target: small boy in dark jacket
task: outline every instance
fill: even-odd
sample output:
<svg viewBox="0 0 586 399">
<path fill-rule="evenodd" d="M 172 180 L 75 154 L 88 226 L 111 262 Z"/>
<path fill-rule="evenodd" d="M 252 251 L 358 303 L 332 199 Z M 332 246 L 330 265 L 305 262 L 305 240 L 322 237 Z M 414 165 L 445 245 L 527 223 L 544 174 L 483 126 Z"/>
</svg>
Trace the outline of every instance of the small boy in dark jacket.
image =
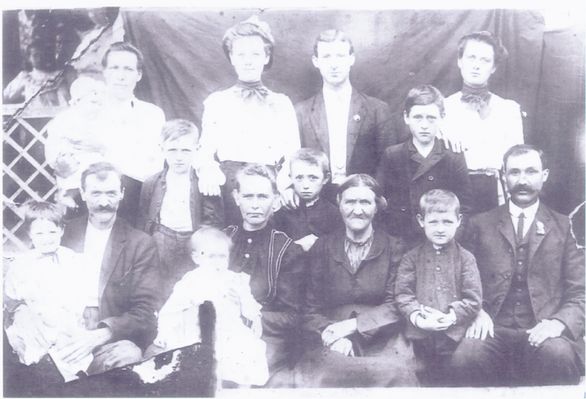
<svg viewBox="0 0 586 399">
<path fill-rule="evenodd" d="M 338 208 L 330 202 L 320 197 L 320 193 L 330 177 L 329 162 L 326 154 L 321 151 L 309 148 L 302 148 L 293 154 L 290 160 L 290 176 L 294 190 L 301 200 L 298 208 L 294 209 L 281 208 L 273 217 L 274 228 L 284 232 L 306 251 L 310 249 L 319 236 L 331 232 L 341 225 L 341 217 Z"/>
<path fill-rule="evenodd" d="M 417 224 L 416 217 L 419 200 L 424 193 L 432 189 L 443 189 L 452 191 L 457 195 L 462 206 L 462 213 L 466 216 L 470 207 L 470 185 L 467 165 L 463 154 L 446 149 L 444 145 L 436 136 L 439 132 L 444 114 L 443 95 L 432 85 L 421 85 L 410 90 L 405 101 L 404 112 L 404 120 L 413 136 L 403 143 L 388 147 L 383 154 L 376 177 L 389 204 L 383 217 L 386 230 L 389 234 L 401 237 L 412 247 L 425 240 Z"/>
<path fill-rule="evenodd" d="M 474 256 L 455 241 L 454 237 L 461 220 L 459 201 L 455 194 L 446 190 L 434 189 L 424 194 L 420 201 L 420 212 L 417 216 L 418 223 L 424 230 L 427 241 L 405 254 L 398 269 L 395 290 L 395 298 L 399 311 L 407 320 L 406 337 L 414 342 L 414 352 L 426 367 L 430 384 L 437 382 L 445 384 L 445 372 L 452 354 L 471 323 L 476 317 L 481 308 L 482 300 L 482 288 L 479 274 Z"/>
</svg>

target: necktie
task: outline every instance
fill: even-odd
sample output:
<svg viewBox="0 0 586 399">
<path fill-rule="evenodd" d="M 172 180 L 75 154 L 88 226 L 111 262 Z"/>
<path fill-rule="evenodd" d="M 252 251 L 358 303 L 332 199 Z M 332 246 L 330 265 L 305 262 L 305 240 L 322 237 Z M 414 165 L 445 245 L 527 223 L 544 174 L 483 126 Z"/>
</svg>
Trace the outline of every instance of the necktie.
<svg viewBox="0 0 586 399">
<path fill-rule="evenodd" d="M 517 239 L 517 243 L 521 243 L 523 241 L 524 233 L 523 234 L 524 228 L 524 221 L 525 217 L 524 213 L 520 213 L 518 217 L 517 230 L 517 236 L 516 234 Z"/>
</svg>

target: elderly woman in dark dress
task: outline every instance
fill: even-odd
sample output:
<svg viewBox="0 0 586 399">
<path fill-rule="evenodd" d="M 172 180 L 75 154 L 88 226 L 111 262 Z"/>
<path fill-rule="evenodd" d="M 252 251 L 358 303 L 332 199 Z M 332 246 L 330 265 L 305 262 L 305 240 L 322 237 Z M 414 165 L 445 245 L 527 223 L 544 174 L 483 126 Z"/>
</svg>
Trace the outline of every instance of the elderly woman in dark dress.
<svg viewBox="0 0 586 399">
<path fill-rule="evenodd" d="M 348 177 L 339 189 L 337 199 L 345 227 L 328 235 L 320 237 L 310 252 L 310 269 L 307 284 L 304 326 L 306 350 L 296 369 L 296 385 L 303 387 L 376 387 L 417 385 L 413 352 L 402 335 L 402 323 L 395 307 L 393 288 L 396 272 L 404 247 L 397 238 L 389 236 L 382 230 L 373 230 L 373 218 L 384 202 L 379 185 L 372 177 L 364 174 L 356 174 Z"/>
</svg>

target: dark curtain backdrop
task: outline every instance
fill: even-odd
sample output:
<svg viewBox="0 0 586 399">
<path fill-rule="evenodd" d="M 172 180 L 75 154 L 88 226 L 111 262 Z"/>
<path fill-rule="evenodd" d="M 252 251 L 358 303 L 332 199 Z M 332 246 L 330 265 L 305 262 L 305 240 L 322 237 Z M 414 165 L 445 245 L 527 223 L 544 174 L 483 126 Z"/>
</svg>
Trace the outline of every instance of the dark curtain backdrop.
<svg viewBox="0 0 586 399">
<path fill-rule="evenodd" d="M 394 10 L 377 11 L 242 9 L 121 9 L 127 32 L 127 39 L 141 49 L 145 56 L 144 77 L 137 90 L 138 97 L 157 104 L 165 111 L 167 118 L 187 118 L 200 125 L 204 99 L 213 91 L 231 86 L 235 80 L 235 75 L 221 48 L 221 39 L 226 29 L 256 13 L 271 26 L 276 42 L 273 67 L 265 73 L 264 82 L 273 90 L 285 93 L 295 102 L 305 99 L 320 89 L 321 81 L 318 71 L 311 64 L 313 42 L 318 33 L 331 27 L 346 31 L 354 42 L 356 61 L 351 76 L 355 88 L 390 103 L 398 129 L 404 129 L 400 116 L 404 97 L 409 89 L 418 84 L 432 83 L 447 96 L 460 89 L 461 81 L 456 64 L 458 39 L 463 35 L 476 30 L 490 30 L 501 37 L 510 54 L 508 60 L 497 70 L 491 82 L 491 90 L 502 96 L 519 102 L 525 113 L 525 138 L 527 142 L 542 146 L 550 157 L 552 173 L 545 193 L 546 201 L 560 211 L 567 213 L 584 198 L 584 158 L 582 145 L 584 133 L 584 33 L 571 30 L 544 33 L 544 22 L 539 12 L 524 10 Z M 4 47 L 4 67 L 11 61 Z"/>
</svg>

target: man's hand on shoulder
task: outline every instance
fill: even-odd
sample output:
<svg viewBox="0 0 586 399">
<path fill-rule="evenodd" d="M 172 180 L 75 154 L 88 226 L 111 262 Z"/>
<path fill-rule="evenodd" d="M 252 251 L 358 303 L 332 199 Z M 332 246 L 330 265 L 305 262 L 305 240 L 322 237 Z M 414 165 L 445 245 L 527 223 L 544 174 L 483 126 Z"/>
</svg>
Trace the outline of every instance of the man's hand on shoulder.
<svg viewBox="0 0 586 399">
<path fill-rule="evenodd" d="M 295 192 L 292 187 L 287 188 L 281 192 L 281 198 L 280 196 L 281 205 L 288 209 L 296 209 L 299 207 L 300 201 L 299 197 Z"/>
</svg>

